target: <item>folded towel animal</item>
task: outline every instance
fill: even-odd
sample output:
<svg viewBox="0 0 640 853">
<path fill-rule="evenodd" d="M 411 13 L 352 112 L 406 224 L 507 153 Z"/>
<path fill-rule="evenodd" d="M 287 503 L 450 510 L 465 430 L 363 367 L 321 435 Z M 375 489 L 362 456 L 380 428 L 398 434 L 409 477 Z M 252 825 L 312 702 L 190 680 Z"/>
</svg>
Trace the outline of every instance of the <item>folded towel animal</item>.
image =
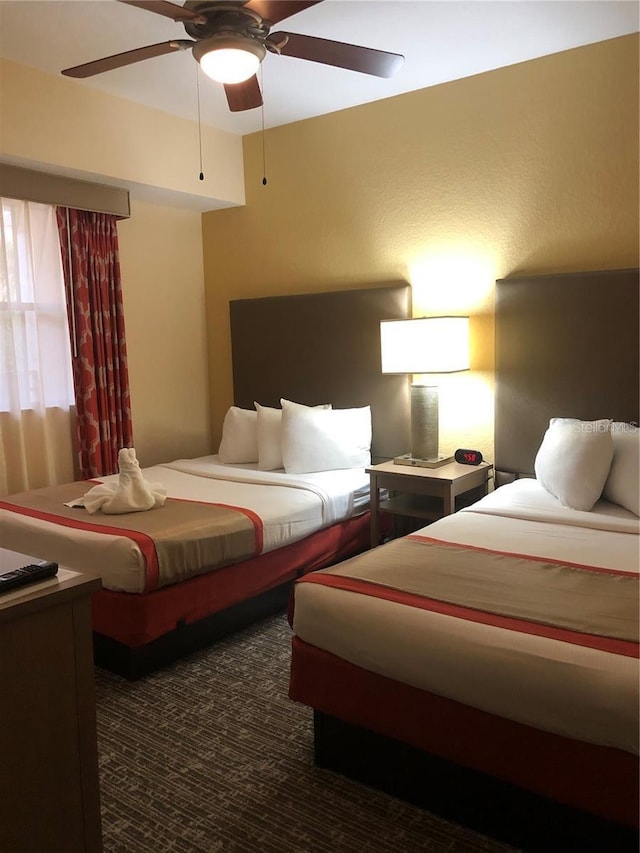
<svg viewBox="0 0 640 853">
<path fill-rule="evenodd" d="M 163 505 L 166 498 L 166 489 L 158 483 L 148 483 L 142 475 L 134 448 L 123 448 L 118 453 L 119 475 L 118 480 L 97 485 L 92 488 L 82 497 L 66 504 L 72 507 L 82 506 L 91 514 L 101 511 L 106 514 L 119 514 L 149 510 Z"/>
</svg>

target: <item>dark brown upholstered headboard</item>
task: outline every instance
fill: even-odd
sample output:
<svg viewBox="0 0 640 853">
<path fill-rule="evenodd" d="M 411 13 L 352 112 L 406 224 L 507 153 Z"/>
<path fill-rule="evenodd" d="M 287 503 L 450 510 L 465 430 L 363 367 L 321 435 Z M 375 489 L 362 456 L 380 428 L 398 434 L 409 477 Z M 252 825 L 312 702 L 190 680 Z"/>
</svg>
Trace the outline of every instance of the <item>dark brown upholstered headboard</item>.
<svg viewBox="0 0 640 853">
<path fill-rule="evenodd" d="M 604 418 L 637 423 L 639 419 L 639 270 L 615 270 L 506 279 L 497 282 L 496 303 L 496 360 L 495 449 L 496 471 L 528 475 L 533 475 L 535 455 L 551 417 L 573 417 L 586 420 Z M 497 474 L 497 485 L 506 479 Z"/>
<path fill-rule="evenodd" d="M 354 290 L 237 300 L 230 302 L 234 397 L 235 405 L 252 409 L 255 401 L 267 406 L 279 407 L 281 397 L 309 405 L 331 402 L 336 409 L 372 405 L 373 440 L 372 455 L 376 461 L 406 452 L 409 445 L 409 389 L 406 377 L 381 374 L 379 320 L 404 318 L 411 314 L 411 289 L 405 282 L 386 286 Z"/>
</svg>

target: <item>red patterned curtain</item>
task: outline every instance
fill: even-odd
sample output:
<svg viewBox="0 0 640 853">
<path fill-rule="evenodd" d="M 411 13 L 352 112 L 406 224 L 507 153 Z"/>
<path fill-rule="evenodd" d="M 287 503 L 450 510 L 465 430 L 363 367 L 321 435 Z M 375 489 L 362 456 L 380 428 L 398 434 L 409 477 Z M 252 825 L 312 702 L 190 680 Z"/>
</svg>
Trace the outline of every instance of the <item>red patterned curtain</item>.
<svg viewBox="0 0 640 853">
<path fill-rule="evenodd" d="M 114 215 L 58 207 L 56 211 L 63 265 L 73 360 L 73 374 L 76 404 L 78 452 L 82 477 L 87 478 L 117 473 L 119 448 L 133 446 L 128 374 L 116 220 Z"/>
</svg>

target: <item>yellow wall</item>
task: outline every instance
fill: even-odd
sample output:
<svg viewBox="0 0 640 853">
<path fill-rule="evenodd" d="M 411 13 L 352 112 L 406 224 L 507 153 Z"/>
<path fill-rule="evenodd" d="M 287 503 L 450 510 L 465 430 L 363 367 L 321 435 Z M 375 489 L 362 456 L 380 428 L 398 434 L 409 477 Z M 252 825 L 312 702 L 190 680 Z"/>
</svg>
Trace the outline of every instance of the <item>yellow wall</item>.
<svg viewBox="0 0 640 853">
<path fill-rule="evenodd" d="M 76 80 L 45 73 L 18 63 L 0 59 L 0 156 L 4 161 L 27 165 L 36 164 L 53 172 L 69 172 L 88 179 L 93 176 L 116 185 L 128 184 L 159 197 L 169 198 L 173 194 L 177 205 L 182 195 L 201 202 L 200 210 L 244 202 L 241 145 L 237 136 L 206 126 L 202 128 L 203 157 L 205 168 L 205 181 L 199 182 L 198 124 L 92 89 Z"/>
<path fill-rule="evenodd" d="M 143 466 L 178 458 L 203 455 L 211 451 L 208 376 L 200 217 L 197 212 L 140 202 L 133 199 L 130 219 L 118 223 L 134 437 L 138 458 Z"/>
<path fill-rule="evenodd" d="M 638 37 L 634 35 L 570 51 L 352 109 L 266 131 L 267 187 L 262 186 L 262 135 L 245 136 L 245 207 L 203 214 L 204 255 L 214 447 L 218 444 L 222 419 L 232 400 L 228 306 L 231 298 L 338 289 L 404 278 L 414 285 L 414 313 L 470 312 L 472 317 L 472 374 L 460 376 L 452 389 L 465 395 L 461 413 L 455 409 L 451 388 L 443 389 L 441 408 L 441 451 L 465 444 L 479 447 L 492 459 L 493 439 L 493 284 L 495 279 L 522 272 L 544 272 L 637 266 L 638 262 Z"/>
</svg>

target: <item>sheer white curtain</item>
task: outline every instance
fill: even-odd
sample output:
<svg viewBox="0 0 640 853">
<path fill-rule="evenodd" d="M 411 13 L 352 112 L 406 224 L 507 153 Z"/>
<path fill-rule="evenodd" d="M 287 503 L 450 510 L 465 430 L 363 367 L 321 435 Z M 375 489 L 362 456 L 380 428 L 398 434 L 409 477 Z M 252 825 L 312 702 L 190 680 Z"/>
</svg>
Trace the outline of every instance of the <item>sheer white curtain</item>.
<svg viewBox="0 0 640 853">
<path fill-rule="evenodd" d="M 0 226 L 0 495 L 67 481 L 74 479 L 72 427 L 73 387 L 70 346 L 59 240 L 54 207 L 2 198 Z"/>
</svg>

